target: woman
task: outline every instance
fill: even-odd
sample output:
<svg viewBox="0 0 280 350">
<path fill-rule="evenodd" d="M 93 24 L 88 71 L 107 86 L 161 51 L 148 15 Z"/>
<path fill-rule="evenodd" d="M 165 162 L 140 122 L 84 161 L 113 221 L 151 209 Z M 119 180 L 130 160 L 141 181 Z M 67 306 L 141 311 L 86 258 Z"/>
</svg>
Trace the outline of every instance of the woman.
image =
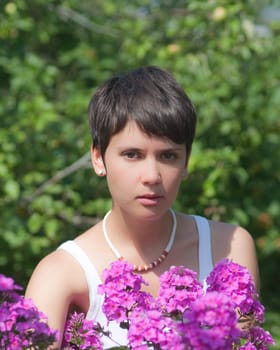
<svg viewBox="0 0 280 350">
<path fill-rule="evenodd" d="M 88 319 L 94 319 L 105 326 L 107 321 L 101 309 L 102 297 L 97 294 L 97 287 L 101 282 L 101 273 L 113 261 L 120 257 L 135 265 L 135 272 L 144 274 L 149 285 L 145 289 L 156 296 L 159 286 L 159 276 L 172 265 L 183 265 L 197 272 L 202 283 L 216 263 L 224 258 L 228 258 L 248 268 L 254 278 L 257 288 L 259 283 L 257 262 L 254 243 L 249 233 L 240 227 L 225 223 L 209 221 L 201 217 L 175 212 L 171 208 L 176 197 L 182 180 L 187 174 L 187 168 L 195 132 L 196 118 L 195 110 L 189 98 L 169 73 L 156 67 L 144 67 L 110 79 L 97 89 L 90 102 L 89 109 L 89 117 L 93 143 L 91 149 L 91 156 L 93 168 L 98 176 L 106 176 L 108 186 L 112 199 L 112 208 L 104 219 L 73 240 L 66 242 L 39 263 L 30 280 L 26 293 L 47 316 L 51 327 L 60 331 L 59 347 L 60 346 L 68 313 L 75 308 L 86 313 Z M 109 328 L 113 338 L 117 343 L 126 344 L 126 333 L 116 324 L 110 321 Z M 114 342 L 104 338 L 104 347 L 115 346 Z"/>
</svg>

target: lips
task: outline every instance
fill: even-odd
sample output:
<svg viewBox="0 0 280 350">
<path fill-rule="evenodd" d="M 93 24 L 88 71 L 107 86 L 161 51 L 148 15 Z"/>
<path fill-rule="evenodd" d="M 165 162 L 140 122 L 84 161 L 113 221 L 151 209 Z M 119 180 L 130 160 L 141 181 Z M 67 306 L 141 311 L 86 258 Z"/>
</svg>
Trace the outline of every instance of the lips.
<svg viewBox="0 0 280 350">
<path fill-rule="evenodd" d="M 162 198 L 164 196 L 157 194 L 143 194 L 145 195 L 141 195 L 136 198 L 139 198 L 154 199 Z"/>
<path fill-rule="evenodd" d="M 162 195 L 156 194 L 142 194 L 144 195 L 137 196 L 137 200 L 142 204 L 146 206 L 154 206 L 158 204 L 163 197 Z"/>
</svg>

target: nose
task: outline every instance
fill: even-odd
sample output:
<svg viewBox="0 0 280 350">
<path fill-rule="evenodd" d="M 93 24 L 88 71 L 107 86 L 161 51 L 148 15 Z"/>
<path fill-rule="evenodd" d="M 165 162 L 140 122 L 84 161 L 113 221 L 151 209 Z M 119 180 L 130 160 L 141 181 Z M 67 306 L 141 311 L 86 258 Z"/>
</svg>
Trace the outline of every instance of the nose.
<svg viewBox="0 0 280 350">
<path fill-rule="evenodd" d="M 150 184 L 157 184 L 161 182 L 161 175 L 159 166 L 155 160 L 151 160 L 146 162 L 142 170 L 142 177 L 143 183 Z"/>
</svg>

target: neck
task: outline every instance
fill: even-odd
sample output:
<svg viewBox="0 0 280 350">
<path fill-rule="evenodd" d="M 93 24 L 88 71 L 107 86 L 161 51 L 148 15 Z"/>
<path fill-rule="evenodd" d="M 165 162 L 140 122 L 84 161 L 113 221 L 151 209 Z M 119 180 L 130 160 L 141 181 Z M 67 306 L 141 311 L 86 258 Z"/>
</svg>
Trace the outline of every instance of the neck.
<svg viewBox="0 0 280 350">
<path fill-rule="evenodd" d="M 113 209 L 107 221 L 107 232 L 111 240 L 116 244 L 127 246 L 131 245 L 140 250 L 147 247 L 164 245 L 169 239 L 173 224 L 171 213 L 168 211 L 159 218 L 153 219 L 147 219 L 131 217 L 126 214 L 117 211 Z"/>
</svg>

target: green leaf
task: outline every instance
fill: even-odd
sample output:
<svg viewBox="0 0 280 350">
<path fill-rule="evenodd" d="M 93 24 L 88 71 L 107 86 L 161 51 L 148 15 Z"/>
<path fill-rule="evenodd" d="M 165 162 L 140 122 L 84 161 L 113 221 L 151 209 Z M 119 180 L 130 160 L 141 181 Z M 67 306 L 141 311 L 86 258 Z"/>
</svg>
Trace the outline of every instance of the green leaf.
<svg viewBox="0 0 280 350">
<path fill-rule="evenodd" d="M 9 199 L 15 200 L 16 199 L 19 197 L 20 189 L 20 187 L 18 183 L 14 180 L 10 179 L 11 180 L 6 181 L 3 188 L 5 193 Z"/>
</svg>

